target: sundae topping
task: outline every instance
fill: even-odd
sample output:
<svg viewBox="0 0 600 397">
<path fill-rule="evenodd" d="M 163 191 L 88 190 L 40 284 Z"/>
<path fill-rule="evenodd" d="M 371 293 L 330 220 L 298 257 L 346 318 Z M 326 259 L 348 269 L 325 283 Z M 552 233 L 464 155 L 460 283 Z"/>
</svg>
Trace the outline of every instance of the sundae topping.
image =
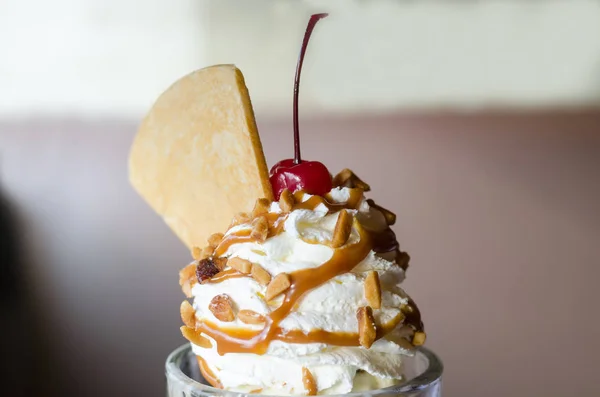
<svg viewBox="0 0 600 397">
<path fill-rule="evenodd" d="M 202 336 L 212 343 L 211 348 L 194 347 L 194 352 L 205 359 L 204 364 L 223 388 L 246 391 L 259 389 L 282 392 L 313 393 L 307 385 L 315 383 L 316 393 L 350 392 L 357 372 L 362 369 L 369 376 L 381 379 L 401 379 L 401 355 L 411 355 L 412 347 L 424 342 L 425 336 L 419 312 L 414 303 L 399 287 L 409 256 L 401 251 L 382 208 L 370 204 L 357 184 L 358 178 L 345 178 L 349 187 L 338 187 L 321 196 L 283 190 L 279 202 L 258 199 L 253 210 L 244 223 L 233 222 L 220 240 L 211 257 L 198 262 L 198 268 L 212 269 L 212 275 L 192 285 L 196 315 L 193 321 L 189 319 L 189 306 L 182 305 L 182 319 L 186 315 L 186 335 L 192 342 Z M 278 383 L 269 360 L 282 360 L 289 366 L 299 365 L 296 380 L 286 378 L 286 385 Z M 250 367 L 245 371 L 232 363 L 241 359 Z M 384 245 L 397 247 L 380 253 L 375 248 Z M 269 363 L 269 374 L 257 368 Z"/>
<path fill-rule="evenodd" d="M 210 257 L 205 259 L 200 260 L 196 268 L 196 274 L 197 280 L 201 283 L 211 278 L 222 270 L 223 260 L 227 260 L 224 258 L 219 258 L 216 260 Z"/>
<path fill-rule="evenodd" d="M 379 276 L 376 271 L 370 271 L 367 275 L 364 282 L 364 291 L 365 297 L 370 306 L 374 309 L 381 309 L 381 289 L 380 285 Z"/>
<path fill-rule="evenodd" d="M 215 317 L 219 320 L 223 322 L 230 322 L 234 321 L 235 317 L 233 310 L 233 303 L 228 295 L 224 294 L 221 294 L 214 297 L 211 301 L 209 305 L 209 309 Z"/>
<path fill-rule="evenodd" d="M 359 341 L 360 345 L 366 348 L 370 348 L 374 342 L 377 336 L 377 331 L 375 323 L 373 316 L 372 308 L 368 306 L 364 307 L 360 307 L 357 311 L 357 317 L 359 329 Z"/>
<path fill-rule="evenodd" d="M 304 367 L 302 369 L 302 378 L 304 386 L 306 390 L 306 394 L 309 396 L 312 396 L 317 394 L 318 390 L 316 382 L 312 374 L 308 368 Z"/>
</svg>

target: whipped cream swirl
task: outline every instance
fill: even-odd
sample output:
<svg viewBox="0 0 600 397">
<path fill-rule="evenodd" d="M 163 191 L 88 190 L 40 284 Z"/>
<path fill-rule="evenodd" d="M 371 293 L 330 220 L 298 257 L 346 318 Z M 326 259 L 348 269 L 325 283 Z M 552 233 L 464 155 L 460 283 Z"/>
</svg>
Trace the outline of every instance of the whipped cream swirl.
<svg viewBox="0 0 600 397">
<path fill-rule="evenodd" d="M 403 268 L 394 262 L 394 253 L 380 254 L 370 251 L 363 260 L 349 272 L 338 275 L 306 293 L 279 325 L 283 333 L 295 331 L 307 334 L 322 331 L 344 334 L 357 333 L 358 323 L 356 315 L 358 308 L 368 305 L 364 293 L 364 282 L 367 272 L 377 271 L 381 287 L 381 308 L 372 310 L 376 324 L 387 325 L 390 331 L 367 349 L 361 346 L 338 346 L 326 343 L 291 343 L 272 339 L 265 354 L 229 352 L 220 355 L 217 341 L 204 334 L 213 343 L 210 349 L 191 344 L 194 352 L 225 389 L 229 390 L 267 394 L 303 395 L 307 393 L 303 381 L 303 368 L 308 369 L 313 376 L 319 394 L 336 394 L 388 386 L 402 379 L 402 356 L 412 354 L 412 346 L 405 338 L 412 330 L 402 322 L 401 306 L 409 304 L 409 298 L 399 286 L 405 276 Z M 326 243 L 331 241 L 339 212 L 332 212 L 322 203 L 311 209 L 293 209 L 285 219 L 282 231 L 263 242 L 254 241 L 231 244 L 222 256 L 229 258 L 238 257 L 260 265 L 273 276 L 283 272 L 291 274 L 298 270 L 316 268 L 332 258 L 335 250 Z M 197 284 L 192 288 L 193 306 L 198 321 L 212 324 L 220 329 L 230 331 L 241 330 L 260 331 L 264 325 L 242 323 L 238 318 L 231 322 L 221 322 L 209 309 L 209 304 L 216 295 L 227 294 L 234 303 L 234 311 L 249 310 L 266 316 L 281 304 L 283 295 L 268 303 L 264 298 L 267 288 L 251 277 L 232 277 L 216 283 Z M 363 228 L 371 232 L 380 232 L 388 228 L 384 215 L 362 198 L 356 210 L 350 210 Z M 327 197 L 333 203 L 343 203 L 349 200 L 350 188 L 334 188 Z M 229 229 L 224 237 L 252 229 L 251 224 L 241 224 Z M 360 232 L 353 226 L 347 245 L 360 241 Z M 278 203 L 273 202 L 269 213 L 278 214 L 282 212 Z M 305 194 L 301 200 L 307 200 L 312 196 Z"/>
</svg>

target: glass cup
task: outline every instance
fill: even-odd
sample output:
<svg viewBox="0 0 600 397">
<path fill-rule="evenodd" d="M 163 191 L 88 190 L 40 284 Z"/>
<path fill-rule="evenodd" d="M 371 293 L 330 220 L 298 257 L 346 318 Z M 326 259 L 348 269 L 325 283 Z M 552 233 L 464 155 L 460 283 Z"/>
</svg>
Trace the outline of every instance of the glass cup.
<svg viewBox="0 0 600 397">
<path fill-rule="evenodd" d="M 347 397 L 390 397 L 394 396 L 417 397 L 441 397 L 441 390 L 443 366 L 439 358 L 431 351 L 421 346 L 413 357 L 406 357 L 404 361 L 406 382 L 383 389 L 343 394 Z M 190 345 L 186 344 L 178 348 L 169 355 L 166 362 L 167 392 L 168 397 L 229 397 L 260 396 L 236 392 L 226 391 L 209 386 L 200 374 L 196 357 L 192 351 Z"/>
</svg>

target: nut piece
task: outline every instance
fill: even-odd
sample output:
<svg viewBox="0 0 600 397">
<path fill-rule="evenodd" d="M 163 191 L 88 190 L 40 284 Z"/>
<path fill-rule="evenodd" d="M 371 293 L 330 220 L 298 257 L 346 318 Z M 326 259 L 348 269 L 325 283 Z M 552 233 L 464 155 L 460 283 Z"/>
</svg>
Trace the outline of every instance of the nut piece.
<svg viewBox="0 0 600 397">
<path fill-rule="evenodd" d="M 318 390 L 316 382 L 312 374 L 308 368 L 304 367 L 302 369 L 302 378 L 303 384 L 308 396 L 312 396 L 317 395 Z"/>
<path fill-rule="evenodd" d="M 224 234 L 222 233 L 213 233 L 207 240 L 209 246 L 215 248 L 220 244 L 224 237 Z"/>
<path fill-rule="evenodd" d="M 200 334 L 200 331 L 194 329 L 183 325 L 180 329 L 184 337 L 192 343 L 203 348 L 212 348 L 212 344 L 210 340 Z"/>
<path fill-rule="evenodd" d="M 426 337 L 426 336 L 425 332 L 418 331 L 413 335 L 412 344 L 415 346 L 421 346 L 425 343 Z"/>
<path fill-rule="evenodd" d="M 248 223 L 252 220 L 251 215 L 245 212 L 241 212 L 234 215 L 231 226 L 233 226 Z"/>
<path fill-rule="evenodd" d="M 370 191 L 370 186 L 362 180 L 355 174 L 351 170 L 346 168 L 341 171 L 334 177 L 333 182 L 333 187 L 338 187 L 359 188 L 365 192 Z"/>
<path fill-rule="evenodd" d="M 252 223 L 251 238 L 260 242 L 264 242 L 268 235 L 268 228 L 269 230 L 268 222 L 265 216 L 258 216 Z"/>
<path fill-rule="evenodd" d="M 235 315 L 233 311 L 233 303 L 231 299 L 227 294 L 221 294 L 214 297 L 209 304 L 208 308 L 217 319 L 224 322 L 230 322 L 235 320 Z"/>
<path fill-rule="evenodd" d="M 270 283 L 271 279 L 271 275 L 261 266 L 257 264 L 252 264 L 251 274 L 254 279 L 258 282 L 263 285 L 267 285 Z"/>
<path fill-rule="evenodd" d="M 197 264 L 194 262 L 182 269 L 179 273 L 179 284 L 186 297 L 192 297 L 191 290 L 194 284 L 197 283 L 196 270 Z"/>
<path fill-rule="evenodd" d="M 228 259 L 225 257 L 219 257 L 217 258 L 212 258 L 213 262 L 215 265 L 219 270 L 219 271 L 223 271 L 227 265 L 228 263 Z"/>
<path fill-rule="evenodd" d="M 291 285 L 291 280 L 288 274 L 284 273 L 278 273 L 269 284 L 266 291 L 265 297 L 268 302 L 288 289 Z"/>
<path fill-rule="evenodd" d="M 258 198 L 256 202 L 254 208 L 252 212 L 252 218 L 256 218 L 257 217 L 265 214 L 268 213 L 270 207 L 271 201 L 265 198 Z"/>
<path fill-rule="evenodd" d="M 261 324 L 265 322 L 266 321 L 264 316 L 252 310 L 248 310 L 247 309 L 243 310 L 238 311 L 238 317 L 241 322 L 248 324 Z"/>
<path fill-rule="evenodd" d="M 286 188 L 281 192 L 279 201 L 279 205 L 282 211 L 284 212 L 288 212 L 292 211 L 295 201 L 293 194 Z"/>
<path fill-rule="evenodd" d="M 192 247 L 191 254 L 194 260 L 199 260 L 201 259 L 202 249 L 197 246 L 193 246 L 195 247 Z"/>
<path fill-rule="evenodd" d="M 251 272 L 252 267 L 252 263 L 249 261 L 245 259 L 237 257 L 231 257 L 227 262 L 228 265 L 232 268 L 243 274 L 250 274 Z"/>
<path fill-rule="evenodd" d="M 180 306 L 180 310 L 181 318 L 184 324 L 188 327 L 195 329 L 196 325 L 196 320 L 195 311 L 190 303 L 185 299 Z"/>
<path fill-rule="evenodd" d="M 364 307 L 360 307 L 357 311 L 357 316 L 359 332 L 359 341 L 360 345 L 366 348 L 370 348 L 374 342 L 376 338 L 376 326 L 374 321 L 371 307 L 368 306 Z"/>
<path fill-rule="evenodd" d="M 380 309 L 382 299 L 381 294 L 381 290 L 378 272 L 376 271 L 369 271 L 364 281 L 364 294 L 367 301 L 370 307 L 374 309 Z"/>
<path fill-rule="evenodd" d="M 212 256 L 214 252 L 214 247 L 208 246 L 204 248 L 201 250 L 200 260 L 208 258 Z"/>
<path fill-rule="evenodd" d="M 367 199 L 367 204 L 368 202 L 369 206 L 378 210 L 383 214 L 387 224 L 391 226 L 395 224 L 396 220 L 396 214 L 387 209 L 382 207 L 378 205 L 371 199 Z"/>
<path fill-rule="evenodd" d="M 344 209 L 340 211 L 334 230 L 331 245 L 332 248 L 338 248 L 344 245 L 347 241 L 350 235 L 352 229 L 353 217 L 347 210 Z"/>
</svg>

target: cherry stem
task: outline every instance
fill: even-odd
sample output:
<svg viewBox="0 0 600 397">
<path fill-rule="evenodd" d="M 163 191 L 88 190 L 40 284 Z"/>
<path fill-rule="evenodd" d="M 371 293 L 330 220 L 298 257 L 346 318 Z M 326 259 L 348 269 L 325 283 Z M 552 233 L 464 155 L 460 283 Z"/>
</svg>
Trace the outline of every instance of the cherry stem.
<svg viewBox="0 0 600 397">
<path fill-rule="evenodd" d="M 294 164 L 300 164 L 301 160 L 298 115 L 298 105 L 299 87 L 301 71 L 306 50 L 312 32 L 318 20 L 328 16 L 327 12 L 326 13 L 315 14 L 311 16 L 308 22 L 300 52 L 297 65 L 294 83 L 293 114 L 294 144 Z"/>
</svg>

